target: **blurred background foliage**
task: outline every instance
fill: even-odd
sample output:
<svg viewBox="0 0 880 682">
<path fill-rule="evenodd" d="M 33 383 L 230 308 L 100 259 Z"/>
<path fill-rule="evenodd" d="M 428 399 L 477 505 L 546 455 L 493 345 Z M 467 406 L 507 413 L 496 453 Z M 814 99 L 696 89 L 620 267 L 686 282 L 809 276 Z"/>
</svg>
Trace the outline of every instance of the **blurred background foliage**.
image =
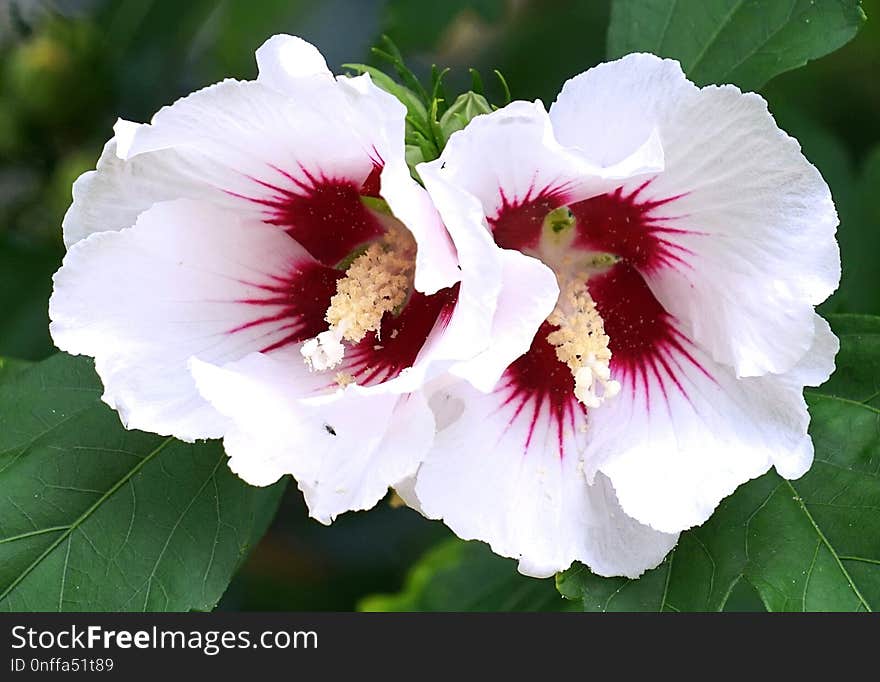
<svg viewBox="0 0 880 682">
<path fill-rule="evenodd" d="M 376 63 L 368 51 L 382 33 L 390 34 L 416 72 L 427 76 L 433 63 L 452 67 L 446 91 L 454 94 L 469 87 L 468 66 L 481 70 L 490 92 L 498 85 L 486 76 L 496 67 L 505 75 L 515 98 L 541 98 L 549 105 L 565 79 L 603 60 L 609 12 L 608 0 L 262 0 L 258 3 L 239 0 L 0 0 L 0 333 L 0 356 L 38 360 L 52 353 L 46 308 L 53 273 L 63 254 L 60 225 L 74 179 L 94 164 L 117 116 L 145 122 L 160 107 L 193 90 L 226 77 L 255 77 L 254 50 L 271 33 L 296 33 L 319 46 L 332 69 L 349 62 Z M 826 312 L 880 312 L 880 77 L 880 0 L 864 0 L 868 20 L 858 37 L 836 53 L 772 80 L 762 91 L 783 128 L 794 134 L 830 184 L 842 219 L 839 233 L 844 265 L 843 286 L 825 306 Z M 450 566 L 457 549 L 444 545 L 426 554 L 449 533 L 411 511 L 384 505 L 369 514 L 348 514 L 327 529 L 308 519 L 298 492 L 291 486 L 274 526 L 229 589 L 222 606 L 230 609 L 349 610 L 360 604 L 381 609 L 382 598 L 364 599 L 376 592 L 396 593 L 405 583 L 407 569 L 420 556 L 430 565 Z M 541 587 L 513 606 L 541 607 L 541 598 L 554 598 Z M 485 570 L 468 579 L 492 583 L 494 557 L 486 556 Z M 745 594 L 731 605 L 747 609 L 755 597 Z M 458 578 L 449 570 L 442 589 L 453 590 Z M 397 607 L 420 606 L 403 592 Z"/>
</svg>

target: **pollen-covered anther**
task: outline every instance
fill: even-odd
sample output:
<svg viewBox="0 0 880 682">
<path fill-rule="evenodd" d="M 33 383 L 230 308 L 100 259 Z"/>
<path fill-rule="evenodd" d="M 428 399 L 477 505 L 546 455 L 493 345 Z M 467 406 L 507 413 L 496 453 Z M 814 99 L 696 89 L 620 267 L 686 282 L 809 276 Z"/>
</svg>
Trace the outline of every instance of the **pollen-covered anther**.
<svg viewBox="0 0 880 682">
<path fill-rule="evenodd" d="M 618 381 L 611 379 L 609 339 L 604 329 L 604 323 L 586 286 L 587 275 L 583 274 L 573 278 L 563 287 L 556 307 L 547 320 L 558 328 L 548 335 L 547 339 L 555 348 L 558 359 L 569 367 L 575 380 L 574 395 L 587 408 L 598 408 L 603 401 L 615 397 L 622 388 Z"/>
<path fill-rule="evenodd" d="M 310 369 L 317 371 L 330 369 L 341 363 L 344 356 L 344 341 L 357 344 L 370 332 L 378 332 L 384 315 L 399 308 L 404 304 L 412 286 L 415 267 L 416 245 L 410 233 L 401 226 L 391 225 L 382 239 L 370 245 L 363 254 L 354 259 L 343 277 L 339 280 L 325 317 L 330 326 L 328 330 L 303 344 L 301 351 Z"/>
<path fill-rule="evenodd" d="M 340 388 L 344 388 L 349 385 L 355 382 L 355 377 L 349 373 L 345 372 L 338 372 L 335 377 L 334 381 Z"/>
</svg>

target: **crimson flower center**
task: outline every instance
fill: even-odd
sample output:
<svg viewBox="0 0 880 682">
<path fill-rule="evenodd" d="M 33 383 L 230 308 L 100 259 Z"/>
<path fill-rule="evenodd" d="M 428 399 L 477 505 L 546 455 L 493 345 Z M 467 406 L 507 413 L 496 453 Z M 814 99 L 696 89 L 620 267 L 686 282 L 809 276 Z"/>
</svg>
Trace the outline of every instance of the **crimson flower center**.
<svg viewBox="0 0 880 682">
<path fill-rule="evenodd" d="M 301 168 L 294 174 L 272 166 L 277 181 L 255 180 L 255 196 L 236 195 L 262 207 L 264 222 L 284 229 L 312 258 L 292 265 L 284 277 L 272 276 L 271 281 L 252 284 L 266 294 L 240 301 L 260 311 L 250 322 L 232 329 L 231 333 L 264 329 L 271 340 L 262 350 L 267 353 L 289 345 L 298 345 L 307 365 L 313 370 L 328 373 L 326 389 L 353 384 L 369 385 L 392 379 L 413 364 L 431 332 L 447 322 L 457 300 L 458 287 L 450 287 L 428 297 L 413 289 L 416 245 L 408 229 L 394 217 L 379 195 L 381 164 L 376 163 L 372 172 L 362 184 Z"/>
<path fill-rule="evenodd" d="M 674 212 L 667 208 L 680 197 L 648 198 L 650 180 L 627 193 L 622 189 L 581 201 L 571 201 L 563 187 L 528 191 L 524 197 L 512 198 L 501 192 L 501 207 L 488 221 L 496 243 L 538 258 L 555 272 L 561 293 L 555 310 L 541 327 L 528 352 L 515 361 L 496 390 L 506 394 L 504 405 L 512 409 L 510 421 L 529 418 L 526 450 L 534 439 L 534 430 L 547 422 L 554 427 L 561 457 L 567 441 L 581 431 L 575 424 L 604 403 L 622 392 L 631 400 L 643 401 L 648 410 L 668 398 L 670 389 L 686 393 L 681 377 L 689 371 L 705 372 L 695 358 L 690 341 L 679 331 L 676 321 L 658 301 L 648 282 L 665 268 L 688 269 L 691 252 L 678 237 L 696 234 L 676 227 Z"/>
</svg>

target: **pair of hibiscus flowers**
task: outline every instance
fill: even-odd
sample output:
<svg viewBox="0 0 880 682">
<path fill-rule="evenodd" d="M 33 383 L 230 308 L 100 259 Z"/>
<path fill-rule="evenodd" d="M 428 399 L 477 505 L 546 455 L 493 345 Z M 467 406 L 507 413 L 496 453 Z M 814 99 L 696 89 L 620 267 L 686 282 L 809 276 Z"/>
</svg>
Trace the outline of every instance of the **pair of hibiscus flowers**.
<svg viewBox="0 0 880 682">
<path fill-rule="evenodd" d="M 315 47 L 293 36 L 274 36 L 257 51 L 257 81 L 222 81 L 160 110 L 149 125 L 119 121 L 95 169 L 78 179 L 63 230 L 68 250 L 50 301 L 51 332 L 59 349 L 93 357 L 109 403 L 127 426 L 187 440 L 223 437 L 231 469 L 251 485 L 266 485 L 292 473 L 315 519 L 327 524 L 344 511 L 371 508 L 393 487 L 406 502 L 430 518 L 441 518 L 462 538 L 484 540 L 530 575 L 547 576 L 579 560 L 601 575 L 636 576 L 661 561 L 683 530 L 703 522 L 738 485 L 774 467 L 787 478 L 807 471 L 813 455 L 802 388 L 822 383 L 833 370 L 838 341 L 814 308 L 836 288 L 840 272 L 836 213 L 827 185 L 794 140 L 778 129 L 763 99 L 730 86 L 696 88 L 675 62 L 640 53 L 589 70 L 566 83 L 553 106 L 518 101 L 475 119 L 451 137 L 439 159 L 418 165 L 414 181 L 405 158 L 405 107 L 365 76 L 334 77 Z"/>
</svg>

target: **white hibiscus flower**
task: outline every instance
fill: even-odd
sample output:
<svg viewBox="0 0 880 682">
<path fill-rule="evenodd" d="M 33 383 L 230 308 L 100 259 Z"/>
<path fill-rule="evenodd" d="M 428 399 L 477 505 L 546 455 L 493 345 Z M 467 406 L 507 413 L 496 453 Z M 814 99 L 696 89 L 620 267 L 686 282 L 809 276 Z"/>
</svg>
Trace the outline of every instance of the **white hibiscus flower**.
<svg viewBox="0 0 880 682">
<path fill-rule="evenodd" d="M 451 138 L 440 158 L 418 169 L 448 227 L 470 220 L 471 228 L 493 238 L 504 259 L 538 261 L 558 279 L 560 296 L 514 272 L 505 281 L 495 318 L 498 350 L 517 343 L 502 333 L 525 311 L 544 310 L 531 343 L 512 364 L 490 351 L 452 372 L 475 381 L 443 381 L 430 395 L 440 431 L 414 482 L 401 487 L 408 500 L 432 518 L 442 518 L 461 538 L 486 540 L 498 554 L 519 558 L 524 573 L 543 577 L 581 560 L 599 574 L 636 576 L 659 563 L 683 530 L 706 520 L 722 498 L 771 467 L 791 479 L 808 470 L 813 454 L 802 387 L 820 384 L 831 374 L 838 341 L 813 309 L 836 289 L 841 271 L 835 233 L 837 218 L 828 187 L 794 141 L 777 127 L 762 98 L 730 86 L 698 88 L 687 80 L 676 62 L 638 53 L 591 69 L 569 81 L 547 114 L 541 103 L 517 102 L 475 120 Z"/>
<path fill-rule="evenodd" d="M 266 486 L 287 472 L 296 476 L 313 516 L 328 523 L 341 511 L 371 507 L 395 483 L 413 473 L 432 442 L 435 421 L 422 395 L 411 391 L 447 366 L 487 347 L 500 284 L 501 260 L 491 243 L 465 232 L 449 236 L 424 190 L 411 178 L 404 157 L 404 106 L 372 83 L 369 76 L 333 78 L 318 50 L 298 38 L 276 35 L 257 52 L 259 78 L 251 83 L 227 80 L 197 92 L 159 111 L 148 126 L 120 121 L 95 170 L 84 175 L 74 185 L 74 201 L 63 223 L 68 250 L 50 301 L 51 335 L 62 351 L 93 356 L 105 388 L 104 401 L 117 410 L 126 426 L 188 440 L 224 437 L 231 468 L 249 483 Z"/>
</svg>

